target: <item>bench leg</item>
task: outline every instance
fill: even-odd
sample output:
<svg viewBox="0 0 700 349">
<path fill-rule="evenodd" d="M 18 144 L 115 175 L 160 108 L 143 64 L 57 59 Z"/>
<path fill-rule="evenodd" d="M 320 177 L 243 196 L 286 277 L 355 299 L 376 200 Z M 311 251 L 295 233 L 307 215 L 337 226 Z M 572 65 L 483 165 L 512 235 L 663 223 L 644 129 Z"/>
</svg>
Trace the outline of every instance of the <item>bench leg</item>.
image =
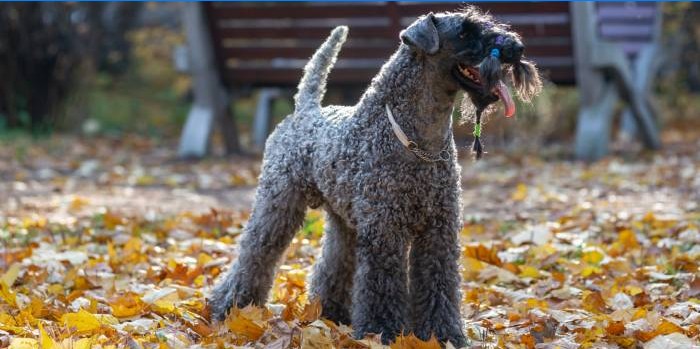
<svg viewBox="0 0 700 349">
<path fill-rule="evenodd" d="M 653 112 L 648 106 L 647 99 L 647 94 L 636 87 L 635 79 L 627 58 L 619 48 L 613 44 L 605 42 L 596 44 L 594 51 L 600 53 L 593 57 L 593 65 L 600 69 L 608 69 L 615 74 L 615 79 L 617 83 L 621 97 L 628 103 L 639 130 L 639 133 L 645 146 L 650 149 L 656 149 L 660 147 L 660 142 Z"/>
<path fill-rule="evenodd" d="M 628 107 L 624 110 L 620 133 L 622 138 L 631 138 L 642 135 L 642 139 L 648 147 L 653 149 L 659 147 L 658 134 L 658 128 L 656 124 L 658 120 L 658 112 L 654 107 L 651 100 L 651 91 L 654 80 L 663 59 L 663 53 L 657 45 L 651 45 L 642 50 L 635 61 L 633 69 L 634 71 L 633 84 L 629 89 L 635 91 L 641 105 L 641 109 L 645 109 L 651 116 L 651 123 L 644 120 L 641 121 L 651 125 L 651 130 L 645 130 L 646 134 L 642 133 L 639 128 L 638 121 L 630 107 Z"/>
<path fill-rule="evenodd" d="M 253 144 L 256 150 L 261 151 L 264 149 L 266 139 L 271 131 L 272 115 L 272 105 L 275 99 L 281 95 L 281 91 L 276 88 L 262 88 L 259 93 L 253 128 Z"/>
<path fill-rule="evenodd" d="M 217 119 L 220 127 L 220 131 L 224 142 L 225 152 L 227 155 L 238 154 L 242 153 L 239 139 L 239 135 L 236 122 L 232 113 L 232 106 L 235 100 L 234 98 L 226 95 L 222 96 L 223 101 L 221 110 L 219 111 Z"/>
<path fill-rule="evenodd" d="M 590 105 L 583 105 L 579 112 L 576 139 L 575 150 L 577 158 L 586 161 L 593 161 L 599 159 L 607 154 L 611 129 L 612 118 L 615 105 L 619 97 L 616 87 L 612 84 L 607 84 L 604 88 L 603 92 L 597 103 Z"/>
<path fill-rule="evenodd" d="M 638 93 L 632 91 L 629 95 L 629 103 L 631 108 L 632 114 L 636 118 L 636 123 L 639 128 L 639 133 L 645 146 L 649 149 L 656 149 L 660 148 L 659 134 L 654 115 L 648 104 L 646 99 Z"/>
<path fill-rule="evenodd" d="M 194 104 L 189 113 L 181 135 L 178 153 L 182 157 L 201 157 L 206 155 L 210 146 L 210 136 L 216 122 L 223 133 L 227 153 L 237 152 L 239 150 L 238 139 L 235 124 L 230 114 L 230 99 L 225 87 L 221 84 L 218 70 L 216 69 L 214 49 L 208 29 L 207 20 L 201 3 L 187 3 L 183 11 L 183 21 L 187 36 L 189 59 L 188 70 L 192 73 L 193 81 Z"/>
<path fill-rule="evenodd" d="M 194 104 L 189 113 L 181 135 L 178 152 L 179 156 L 187 158 L 200 157 L 206 155 L 209 145 L 209 138 L 211 131 L 215 113 L 213 106 L 210 106 Z"/>
</svg>

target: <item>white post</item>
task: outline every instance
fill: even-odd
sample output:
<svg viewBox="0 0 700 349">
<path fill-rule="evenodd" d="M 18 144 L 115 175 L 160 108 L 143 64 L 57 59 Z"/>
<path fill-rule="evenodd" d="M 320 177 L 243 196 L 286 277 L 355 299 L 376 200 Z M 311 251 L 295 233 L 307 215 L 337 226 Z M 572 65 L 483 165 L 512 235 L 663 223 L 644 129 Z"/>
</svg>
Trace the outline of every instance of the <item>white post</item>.
<svg viewBox="0 0 700 349">
<path fill-rule="evenodd" d="M 209 32 L 201 3 L 193 2 L 184 4 L 184 22 L 186 33 L 189 58 L 189 69 L 193 78 L 194 104 L 188 115 L 181 137 L 178 152 L 181 157 L 200 157 L 207 154 L 209 146 L 209 141 L 215 120 L 221 115 L 226 113 L 228 102 L 226 98 L 227 94 L 220 81 L 211 37 Z"/>
</svg>

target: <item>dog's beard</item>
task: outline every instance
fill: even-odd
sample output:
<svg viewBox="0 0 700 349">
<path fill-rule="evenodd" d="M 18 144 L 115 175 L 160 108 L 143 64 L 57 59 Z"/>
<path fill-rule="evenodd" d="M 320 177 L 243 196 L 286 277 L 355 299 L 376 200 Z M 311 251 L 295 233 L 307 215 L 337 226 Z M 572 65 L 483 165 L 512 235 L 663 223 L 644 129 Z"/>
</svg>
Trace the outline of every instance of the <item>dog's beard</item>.
<svg viewBox="0 0 700 349">
<path fill-rule="evenodd" d="M 507 67 L 497 64 L 497 60 L 492 60 L 491 64 L 487 64 L 485 68 L 482 62 L 481 73 L 489 75 L 493 79 L 497 79 L 492 84 L 496 83 L 500 77 L 506 77 L 505 83 L 509 83 L 514 86 L 519 99 L 524 102 L 530 102 L 532 98 L 541 92 L 542 88 L 542 82 L 536 67 L 534 63 L 524 60 L 517 62 L 511 66 Z M 468 93 L 465 92 L 461 102 L 459 123 L 462 124 L 475 121 L 477 108 L 470 98 Z M 489 105 L 483 110 L 481 123 L 495 108 L 495 103 Z"/>
<path fill-rule="evenodd" d="M 473 121 L 475 117 L 476 113 L 476 106 L 472 103 L 470 98 L 468 94 L 464 92 L 462 99 L 460 107 L 460 114 L 459 123 L 462 124 Z"/>
<path fill-rule="evenodd" d="M 468 93 L 464 92 L 460 106 L 460 113 L 459 124 L 472 123 L 476 121 L 476 115 L 477 107 L 472 101 Z M 485 123 L 487 115 L 491 114 L 494 108 L 495 104 L 491 104 L 487 107 L 486 107 L 482 113 L 481 119 L 481 123 Z"/>
</svg>

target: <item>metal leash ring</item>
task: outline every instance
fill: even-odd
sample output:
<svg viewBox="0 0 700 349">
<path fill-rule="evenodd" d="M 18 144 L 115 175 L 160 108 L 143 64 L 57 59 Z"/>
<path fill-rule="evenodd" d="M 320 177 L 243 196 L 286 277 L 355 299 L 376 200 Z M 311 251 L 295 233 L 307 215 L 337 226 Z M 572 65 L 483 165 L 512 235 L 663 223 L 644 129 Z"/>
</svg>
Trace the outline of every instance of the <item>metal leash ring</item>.
<svg viewBox="0 0 700 349">
<path fill-rule="evenodd" d="M 448 161 L 451 159 L 451 155 L 450 154 L 447 150 L 448 149 L 443 149 L 438 155 L 440 159 L 440 160 L 444 161 Z"/>
</svg>

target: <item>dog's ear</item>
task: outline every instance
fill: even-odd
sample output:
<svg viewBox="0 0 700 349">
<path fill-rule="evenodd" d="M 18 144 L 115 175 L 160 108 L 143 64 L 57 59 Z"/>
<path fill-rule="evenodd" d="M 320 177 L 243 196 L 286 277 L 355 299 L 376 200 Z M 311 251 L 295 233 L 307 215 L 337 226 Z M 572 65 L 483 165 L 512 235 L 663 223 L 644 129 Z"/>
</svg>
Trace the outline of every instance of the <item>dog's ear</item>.
<svg viewBox="0 0 700 349">
<path fill-rule="evenodd" d="M 526 60 L 521 60 L 514 64 L 512 72 L 514 85 L 521 100 L 528 102 L 535 96 L 541 92 L 542 88 L 542 82 L 538 73 L 538 71 L 534 63 Z"/>
<path fill-rule="evenodd" d="M 421 17 L 400 33 L 400 38 L 404 44 L 408 45 L 415 49 L 420 50 L 431 55 L 436 53 L 439 48 L 439 38 L 438 31 L 435 25 L 435 18 L 433 12 Z"/>
</svg>

